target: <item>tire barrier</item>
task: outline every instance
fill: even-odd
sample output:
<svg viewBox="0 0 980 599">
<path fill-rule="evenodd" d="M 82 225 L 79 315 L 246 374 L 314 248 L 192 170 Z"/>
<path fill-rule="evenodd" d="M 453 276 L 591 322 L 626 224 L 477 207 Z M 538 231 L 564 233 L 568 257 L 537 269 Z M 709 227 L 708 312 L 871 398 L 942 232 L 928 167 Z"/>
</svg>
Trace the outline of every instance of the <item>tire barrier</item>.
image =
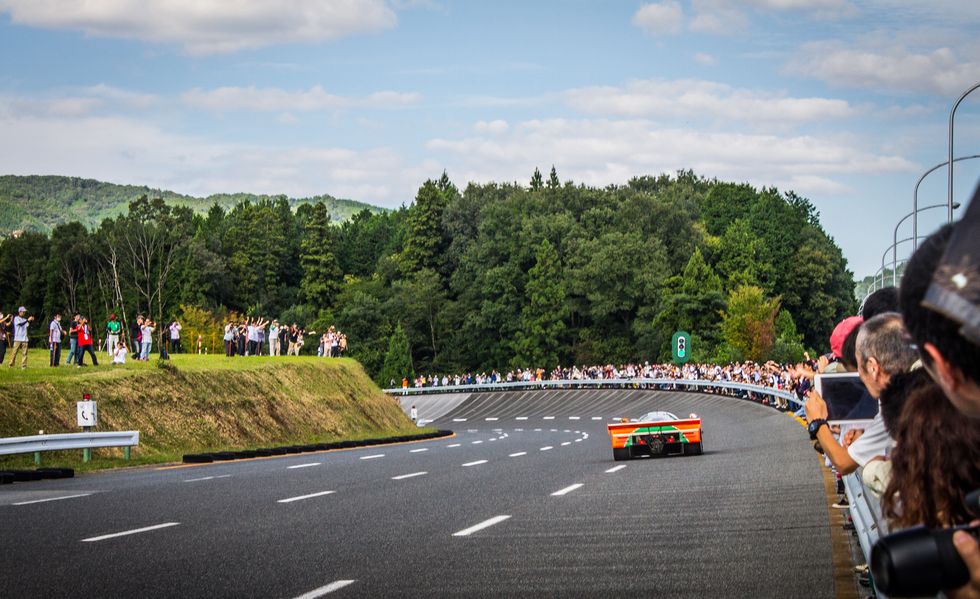
<svg viewBox="0 0 980 599">
<path fill-rule="evenodd" d="M 303 445 L 296 445 L 248 450 L 185 454 L 182 461 L 186 464 L 202 464 L 225 461 L 297 454 L 393 444 L 416 441 L 421 441 L 447 437 L 455 433 L 450 430 L 441 430 L 433 432 L 413 435 L 378 438 Z M 0 473 L 0 484 L 5 484 L 3 477 L 4 473 Z"/>
<path fill-rule="evenodd" d="M 23 482 L 36 481 L 50 479 L 58 479 L 73 478 L 75 473 L 72 468 L 41 468 L 34 470 L 20 470 L 0 471 L 0 485 L 5 484 L 11 484 L 15 482 Z"/>
</svg>

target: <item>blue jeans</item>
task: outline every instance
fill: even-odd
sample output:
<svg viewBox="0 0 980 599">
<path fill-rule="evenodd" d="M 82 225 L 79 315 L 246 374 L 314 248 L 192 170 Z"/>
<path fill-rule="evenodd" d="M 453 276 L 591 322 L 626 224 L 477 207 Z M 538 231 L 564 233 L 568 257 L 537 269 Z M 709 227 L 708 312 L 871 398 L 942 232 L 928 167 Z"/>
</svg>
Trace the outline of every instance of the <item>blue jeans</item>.
<svg viewBox="0 0 980 599">
<path fill-rule="evenodd" d="M 77 351 L 77 338 L 70 338 L 70 349 L 65 364 L 70 365 L 73 361 L 77 361 L 77 357 L 76 353 Z"/>
<path fill-rule="evenodd" d="M 147 360 L 151 349 L 152 342 L 142 342 L 141 347 L 140 360 Z"/>
</svg>

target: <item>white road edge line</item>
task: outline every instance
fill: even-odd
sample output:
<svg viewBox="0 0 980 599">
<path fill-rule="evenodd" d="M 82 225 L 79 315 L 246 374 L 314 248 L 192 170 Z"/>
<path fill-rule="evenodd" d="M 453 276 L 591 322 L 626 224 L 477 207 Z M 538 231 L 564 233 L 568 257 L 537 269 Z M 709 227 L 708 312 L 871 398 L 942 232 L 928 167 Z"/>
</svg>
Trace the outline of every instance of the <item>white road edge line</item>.
<svg viewBox="0 0 980 599">
<path fill-rule="evenodd" d="M 625 466 L 627 465 L 619 465 L 606 470 L 605 469 L 605 473 L 614 473 L 627 467 Z"/>
<path fill-rule="evenodd" d="M 527 454 L 527 452 L 518 452 L 510 454 L 509 455 L 508 457 L 518 457 L 523 456 Z"/>
<path fill-rule="evenodd" d="M 362 460 L 366 460 L 380 458 L 385 457 L 385 454 L 373 454 L 375 455 L 363 456 L 359 458 Z"/>
<path fill-rule="evenodd" d="M 277 503 L 289 503 L 302 500 L 323 496 L 335 493 L 336 492 L 331 490 L 299 496 L 278 500 Z"/>
<path fill-rule="evenodd" d="M 553 449 L 553 446 L 547 446 L 540 448 L 540 451 L 545 451 Z"/>
<path fill-rule="evenodd" d="M 455 533 L 451 536 L 458 537 L 468 536 L 474 533 L 499 523 L 511 518 L 511 515 L 499 515 Z"/>
<path fill-rule="evenodd" d="M 80 542 L 94 542 L 125 536 L 171 527 L 179 525 L 179 522 L 170 522 L 116 533 L 108 534 L 84 539 Z"/>
<path fill-rule="evenodd" d="M 314 463 L 307 463 L 295 465 L 287 467 L 287 469 L 297 469 L 310 467 L 322 465 L 319 461 Z"/>
<path fill-rule="evenodd" d="M 25 501 L 10 504 L 16 506 L 26 505 L 56 501 L 69 499 L 89 496 L 93 493 L 85 493 L 81 494 L 78 494 L 63 496 L 54 497 L 42 499 Z"/>
<path fill-rule="evenodd" d="M 308 592 L 295 598 L 296 599 L 314 599 L 333 592 L 350 585 L 357 581 L 355 580 L 338 580 L 331 583 Z"/>
<path fill-rule="evenodd" d="M 551 494 L 551 496 L 561 496 L 565 495 L 582 487 L 585 484 L 579 483 L 574 484 L 559 490 Z"/>
<path fill-rule="evenodd" d="M 392 480 L 402 480 L 415 477 L 426 475 L 429 473 L 425 471 L 423 471 L 413 473 L 401 475 L 391 477 Z"/>
<path fill-rule="evenodd" d="M 462 467 L 469 467 L 484 464 L 488 462 L 488 460 L 477 460 L 479 461 L 475 461 L 462 464 Z"/>
<path fill-rule="evenodd" d="M 420 449 L 416 449 L 410 450 L 410 453 L 415 453 L 424 452 L 428 451 L 428 448 L 418 448 Z"/>
</svg>

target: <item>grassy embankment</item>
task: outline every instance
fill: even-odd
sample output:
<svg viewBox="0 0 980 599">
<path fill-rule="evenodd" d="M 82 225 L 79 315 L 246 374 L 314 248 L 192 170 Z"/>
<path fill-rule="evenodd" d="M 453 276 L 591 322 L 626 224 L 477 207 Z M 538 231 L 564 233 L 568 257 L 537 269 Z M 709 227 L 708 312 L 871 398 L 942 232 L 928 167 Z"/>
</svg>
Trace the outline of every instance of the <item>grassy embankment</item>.
<svg viewBox="0 0 980 599">
<path fill-rule="evenodd" d="M 410 434 L 425 431 L 415 427 L 398 406 L 397 402 L 381 393 L 355 360 L 306 357 L 237 357 L 185 355 L 174 356 L 168 368 L 158 368 L 156 360 L 119 366 L 49 368 L 46 352 L 34 350 L 30 353 L 27 369 L 0 367 L 0 437 L 31 435 L 42 429 L 45 433 L 80 432 L 76 424 L 76 403 L 87 392 L 98 402 L 99 430 L 139 430 L 142 437 L 129 462 L 122 459 L 122 449 L 95 449 L 92 461 L 83 465 L 80 451 L 42 453 L 44 465 L 72 466 L 82 470 L 179 461 L 184 453 L 252 448 Z M 33 456 L 0 457 L 0 469 L 32 467 Z"/>
</svg>

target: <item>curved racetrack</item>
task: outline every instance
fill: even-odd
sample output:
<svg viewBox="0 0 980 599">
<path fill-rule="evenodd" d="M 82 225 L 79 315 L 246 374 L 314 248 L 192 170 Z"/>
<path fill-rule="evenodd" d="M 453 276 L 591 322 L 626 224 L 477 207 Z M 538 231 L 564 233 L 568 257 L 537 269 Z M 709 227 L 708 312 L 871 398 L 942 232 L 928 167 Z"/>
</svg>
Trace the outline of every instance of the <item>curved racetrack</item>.
<svg viewBox="0 0 980 599">
<path fill-rule="evenodd" d="M 141 469 L 6 486 L 0 489 L 0 534 L 5 548 L 0 568 L 0 597 L 290 597 L 322 595 L 372 597 L 455 596 L 829 597 L 833 595 L 830 531 L 819 464 L 799 425 L 785 414 L 739 399 L 683 393 L 617 390 L 564 390 L 402 398 L 403 406 L 417 405 L 422 418 L 436 418 L 435 426 L 456 430 L 457 438 L 174 469 Z M 652 409 L 698 413 L 704 420 L 705 455 L 613 462 L 604 425 L 614 417 L 637 416 Z"/>
</svg>

